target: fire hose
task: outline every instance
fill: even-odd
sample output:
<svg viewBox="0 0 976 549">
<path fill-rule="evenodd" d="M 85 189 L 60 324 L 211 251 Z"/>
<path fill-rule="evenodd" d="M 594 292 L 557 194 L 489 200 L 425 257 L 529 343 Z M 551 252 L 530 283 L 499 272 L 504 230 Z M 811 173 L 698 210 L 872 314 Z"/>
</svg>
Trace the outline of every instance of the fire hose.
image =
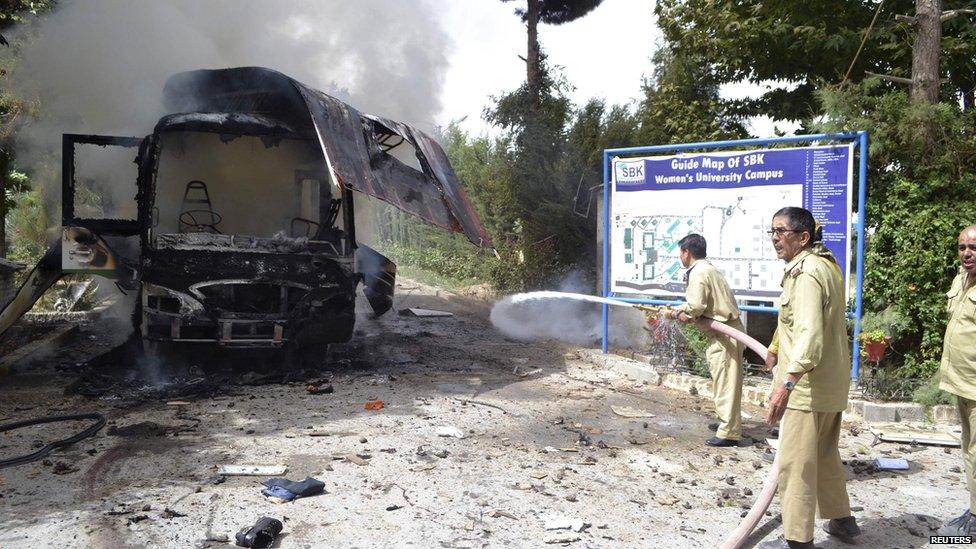
<svg viewBox="0 0 976 549">
<path fill-rule="evenodd" d="M 105 425 L 106 420 L 103 415 L 96 413 L 82 413 L 78 414 L 57 416 L 49 416 L 28 420 L 0 425 L 0 433 L 28 426 L 64 421 L 86 420 L 95 420 L 94 424 L 74 436 L 53 442 L 33 453 L 0 460 L 0 469 L 34 461 L 49 455 L 53 450 L 67 446 L 94 435 Z"/>
<path fill-rule="evenodd" d="M 737 549 L 742 546 L 769 506 L 777 490 L 779 470 L 779 454 L 777 451 L 770 471 L 765 481 L 761 492 L 745 517 L 720 546 L 720 549 Z M 753 338 L 742 332 L 710 318 L 700 318 L 695 322 L 699 328 L 709 330 L 726 335 L 742 343 L 765 359 L 768 353 L 768 349 Z"/>
<path fill-rule="evenodd" d="M 779 470 L 779 453 L 774 456 L 772 467 L 765 481 L 761 492 L 744 518 L 719 547 L 723 549 L 738 549 L 743 545 L 768 508 L 777 490 Z M 756 340 L 744 333 L 723 323 L 707 317 L 701 317 L 694 322 L 700 329 L 719 333 L 727 336 L 747 346 L 765 360 L 769 350 Z M 638 305 L 633 308 L 656 314 L 661 314 L 671 309 L 665 307 Z"/>
</svg>

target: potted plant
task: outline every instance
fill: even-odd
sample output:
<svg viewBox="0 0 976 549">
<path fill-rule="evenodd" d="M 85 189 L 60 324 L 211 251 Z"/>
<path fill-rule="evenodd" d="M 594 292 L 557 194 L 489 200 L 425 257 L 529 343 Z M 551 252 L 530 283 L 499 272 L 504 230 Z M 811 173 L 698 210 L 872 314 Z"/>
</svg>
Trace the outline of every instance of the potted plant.
<svg viewBox="0 0 976 549">
<path fill-rule="evenodd" d="M 886 334 L 883 330 L 870 330 L 861 333 L 859 339 L 861 346 L 862 354 L 866 355 L 868 361 L 877 363 L 883 358 L 886 350 L 890 343 L 892 338 Z"/>
</svg>

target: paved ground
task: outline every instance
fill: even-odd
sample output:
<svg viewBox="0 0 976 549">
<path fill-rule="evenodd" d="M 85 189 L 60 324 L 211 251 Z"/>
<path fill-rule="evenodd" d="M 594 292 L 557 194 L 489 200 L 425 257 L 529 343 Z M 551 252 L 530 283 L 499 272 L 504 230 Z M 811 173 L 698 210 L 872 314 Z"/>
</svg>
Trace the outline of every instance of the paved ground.
<svg viewBox="0 0 976 549">
<path fill-rule="evenodd" d="M 279 547 L 522 547 L 564 542 L 577 547 L 715 547 L 735 525 L 758 492 L 770 464 L 760 456 L 767 448 L 750 440 L 741 448 L 713 450 L 703 447 L 711 405 L 690 395 L 639 385 L 575 358 L 572 347 L 550 342 L 527 344 L 504 339 L 490 328 L 487 305 L 411 284 L 400 288 L 397 307 L 423 307 L 454 312 L 453 318 L 428 319 L 391 315 L 381 319 L 361 318 L 353 344 L 334 348 L 327 367 L 334 393 L 310 395 L 302 378 L 289 383 L 217 388 L 210 396 L 130 402 L 109 397 L 65 396 L 64 389 L 76 376 L 77 364 L 106 349 L 103 331 L 90 326 L 0 381 L 0 418 L 6 422 L 55 413 L 98 411 L 108 416 L 110 428 L 43 461 L 0 470 L 0 547 L 224 547 L 238 529 L 265 515 L 285 521 Z M 942 519 L 959 513 L 968 504 L 957 451 L 886 444 L 870 447 L 871 435 L 848 423 L 842 441 L 844 459 L 866 460 L 878 456 L 908 458 L 913 468 L 906 473 L 879 473 L 851 467 L 849 489 L 864 531 L 863 547 L 922 547 Z M 221 464 L 282 464 L 292 480 L 311 475 L 325 482 L 327 493 L 279 505 L 260 495 L 262 477 L 214 477 Z M 81 425 L 64 424 L 0 434 L 0 456 L 9 457 L 66 435 Z M 774 537 L 780 528 L 776 501 L 749 543 Z M 748 408 L 747 435 L 762 440 L 766 435 L 759 408 Z M 583 531 L 545 529 L 559 518 L 583 521 Z M 438 436 L 438 427 L 456 428 L 464 438 Z M 824 547 L 843 547 L 820 532 L 816 540 Z M 367 412 L 365 402 L 380 399 L 385 408 Z M 248 364 L 253 355 L 245 354 L 232 360 Z"/>
</svg>

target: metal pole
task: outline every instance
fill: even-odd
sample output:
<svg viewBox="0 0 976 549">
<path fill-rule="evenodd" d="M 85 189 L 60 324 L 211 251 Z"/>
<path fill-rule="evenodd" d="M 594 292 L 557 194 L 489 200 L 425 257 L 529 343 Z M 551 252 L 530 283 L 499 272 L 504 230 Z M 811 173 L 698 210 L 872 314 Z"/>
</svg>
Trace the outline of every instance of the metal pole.
<svg viewBox="0 0 976 549">
<path fill-rule="evenodd" d="M 858 135 L 859 165 L 858 188 L 858 211 L 856 257 L 856 279 L 854 328 L 852 348 L 852 365 L 851 380 L 856 383 L 858 379 L 860 366 L 859 339 L 861 331 L 861 319 L 863 312 L 862 302 L 864 267 L 865 213 L 868 159 L 868 135 L 867 131 L 860 131 Z"/>
<path fill-rule="evenodd" d="M 603 234 L 602 257 L 602 297 L 608 297 L 609 293 L 609 257 L 610 235 L 610 223 L 609 219 L 610 211 L 610 181 L 609 177 L 610 163 L 610 155 L 604 150 L 603 161 L 603 188 Z M 605 355 L 608 351 L 608 323 L 609 307 L 606 303 L 601 305 L 601 327 L 602 331 L 601 346 L 601 350 Z"/>
</svg>

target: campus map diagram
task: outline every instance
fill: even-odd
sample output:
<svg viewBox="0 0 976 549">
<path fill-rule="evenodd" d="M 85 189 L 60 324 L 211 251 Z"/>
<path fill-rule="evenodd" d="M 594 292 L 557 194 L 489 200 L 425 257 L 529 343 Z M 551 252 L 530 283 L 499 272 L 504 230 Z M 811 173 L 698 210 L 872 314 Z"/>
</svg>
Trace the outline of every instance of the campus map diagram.
<svg viewBox="0 0 976 549">
<path fill-rule="evenodd" d="M 785 204 L 800 204 L 802 200 L 802 185 L 798 183 L 721 189 L 662 190 L 651 193 L 618 193 L 614 204 L 616 211 L 611 217 L 613 242 L 611 291 L 622 293 L 682 294 L 685 288 L 684 271 L 679 258 L 678 240 L 689 234 L 698 233 L 705 237 L 708 247 L 707 253 L 709 261 L 724 274 L 735 293 L 742 296 L 775 297 L 781 293 L 780 283 L 783 271 L 783 262 L 777 258 L 767 231 L 773 214 Z"/>
</svg>

